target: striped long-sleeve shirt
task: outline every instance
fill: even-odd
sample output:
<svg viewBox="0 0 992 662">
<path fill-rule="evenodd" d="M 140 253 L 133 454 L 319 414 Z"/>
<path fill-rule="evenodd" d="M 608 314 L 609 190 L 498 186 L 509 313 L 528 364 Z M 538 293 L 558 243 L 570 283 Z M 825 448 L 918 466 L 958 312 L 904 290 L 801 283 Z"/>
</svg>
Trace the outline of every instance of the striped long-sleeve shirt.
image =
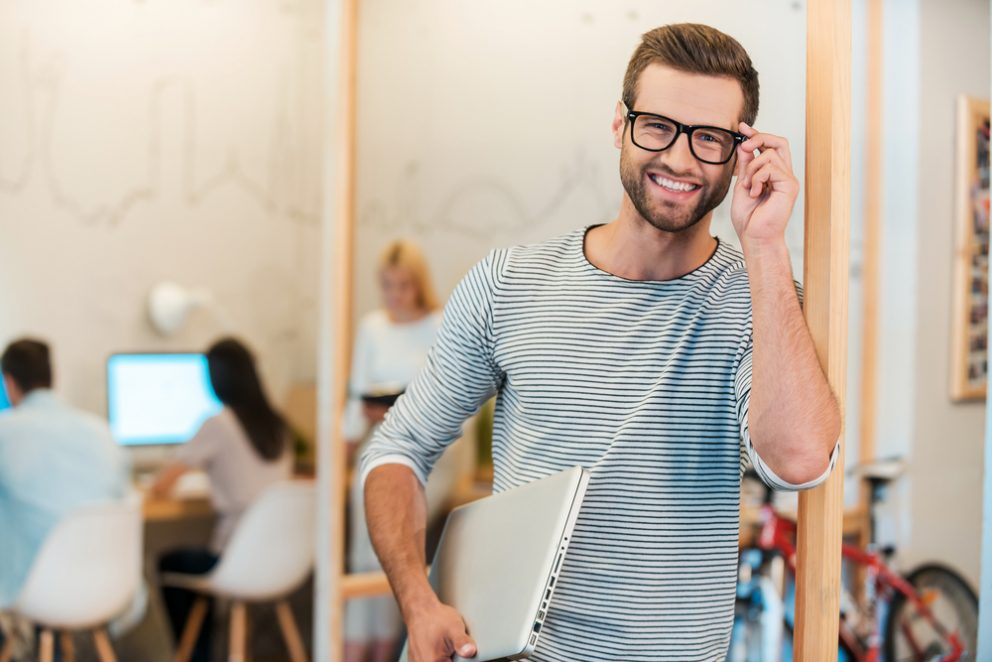
<svg viewBox="0 0 992 662">
<path fill-rule="evenodd" d="M 442 327 L 425 367 L 391 411 L 362 458 L 362 477 L 383 463 L 407 464 L 423 481 L 446 446 L 459 436 L 462 422 L 496 394 L 493 438 L 494 490 L 498 492 L 579 464 L 592 470 L 590 483 L 533 660 L 567 662 L 666 660 L 681 662 L 723 660 L 729 644 L 735 593 L 741 474 L 749 461 L 768 484 L 779 489 L 805 489 L 826 477 L 802 486 L 783 482 L 763 463 L 749 440 L 747 417 L 751 378 L 752 321 L 749 285 L 742 254 L 721 241 L 709 261 L 687 275 L 668 281 L 630 281 L 597 269 L 584 256 L 585 229 L 540 244 L 493 251 L 460 282 L 446 307 Z"/>
</svg>

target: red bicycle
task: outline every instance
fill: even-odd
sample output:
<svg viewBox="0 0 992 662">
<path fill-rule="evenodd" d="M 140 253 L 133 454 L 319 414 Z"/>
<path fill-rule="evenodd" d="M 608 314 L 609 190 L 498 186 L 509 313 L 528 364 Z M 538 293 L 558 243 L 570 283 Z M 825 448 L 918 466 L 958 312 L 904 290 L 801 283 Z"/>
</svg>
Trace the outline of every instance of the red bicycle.
<svg viewBox="0 0 992 662">
<path fill-rule="evenodd" d="M 956 572 L 939 565 L 926 565 L 903 577 L 886 564 L 894 552 L 892 548 L 878 549 L 872 543 L 865 549 L 843 543 L 842 556 L 849 566 L 863 569 L 861 600 L 856 600 L 846 588 L 842 590 L 838 659 L 853 662 L 960 662 L 973 659 L 977 638 L 978 596 Z M 735 640 L 728 660 L 735 662 L 769 662 L 791 652 L 791 621 L 788 608 L 789 589 L 781 590 L 777 596 L 769 594 L 769 586 L 782 587 L 783 569 L 794 579 L 796 524 L 776 511 L 772 502 L 772 491 L 761 483 L 764 494 L 754 547 L 741 552 L 741 578 L 738 589 L 738 620 L 735 624 Z M 893 462 L 879 462 L 856 470 L 870 485 L 872 514 L 885 485 L 896 476 L 901 465 Z M 775 623 L 770 623 L 769 613 L 774 614 Z"/>
</svg>

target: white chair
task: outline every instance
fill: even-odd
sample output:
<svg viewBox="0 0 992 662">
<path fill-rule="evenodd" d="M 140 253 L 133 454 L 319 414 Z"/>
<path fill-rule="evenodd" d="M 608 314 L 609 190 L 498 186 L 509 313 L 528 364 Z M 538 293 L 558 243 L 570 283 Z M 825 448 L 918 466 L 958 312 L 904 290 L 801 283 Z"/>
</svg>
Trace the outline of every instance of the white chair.
<svg viewBox="0 0 992 662">
<path fill-rule="evenodd" d="M 48 535 L 33 563 L 27 579 L 10 611 L 42 627 L 39 660 L 49 662 L 54 658 L 54 632 L 60 632 L 64 658 L 71 660 L 73 656 L 71 635 L 73 631 L 92 630 L 100 662 L 112 662 L 116 660 L 106 629 L 107 623 L 127 609 L 137 590 L 141 575 L 142 539 L 142 520 L 140 499 L 130 499 L 124 502 L 102 503 L 83 506 L 66 515 Z M 9 640 L 0 654 L 0 662 L 9 661 L 13 642 Z"/>
<path fill-rule="evenodd" d="M 308 659 L 286 597 L 303 583 L 312 570 L 315 554 L 315 494 L 313 485 L 308 481 L 287 481 L 269 487 L 242 516 L 216 567 L 202 576 L 167 572 L 162 578 L 163 584 L 187 589 L 201 594 L 195 602 L 183 631 L 175 659 L 179 662 L 188 662 L 207 611 L 207 594 L 232 600 L 231 615 L 229 661 L 238 662 L 245 660 L 247 633 L 246 602 L 275 602 L 279 624 L 292 661 L 303 662 Z"/>
</svg>

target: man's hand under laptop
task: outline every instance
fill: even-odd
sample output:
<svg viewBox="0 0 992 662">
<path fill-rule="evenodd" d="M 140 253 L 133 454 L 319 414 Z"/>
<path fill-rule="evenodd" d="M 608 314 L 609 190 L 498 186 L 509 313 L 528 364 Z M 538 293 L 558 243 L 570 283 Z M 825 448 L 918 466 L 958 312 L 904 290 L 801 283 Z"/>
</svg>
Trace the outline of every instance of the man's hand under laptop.
<svg viewBox="0 0 992 662">
<path fill-rule="evenodd" d="M 477 654 L 476 642 L 467 634 L 465 623 L 458 611 L 440 601 L 427 578 L 425 554 L 426 502 L 423 487 L 411 469 L 401 464 L 387 464 L 372 470 L 366 479 L 365 490 L 366 515 L 371 539 L 392 587 L 408 629 L 407 662 L 435 662 L 450 661 L 453 657 L 472 658 Z"/>
<path fill-rule="evenodd" d="M 440 602 L 432 593 L 426 605 L 411 610 L 407 616 L 408 639 L 407 648 L 409 662 L 446 662 L 452 660 L 453 656 L 461 658 L 473 658 L 477 651 L 475 643 L 467 633 L 464 621 L 460 614 L 453 608 Z"/>
</svg>

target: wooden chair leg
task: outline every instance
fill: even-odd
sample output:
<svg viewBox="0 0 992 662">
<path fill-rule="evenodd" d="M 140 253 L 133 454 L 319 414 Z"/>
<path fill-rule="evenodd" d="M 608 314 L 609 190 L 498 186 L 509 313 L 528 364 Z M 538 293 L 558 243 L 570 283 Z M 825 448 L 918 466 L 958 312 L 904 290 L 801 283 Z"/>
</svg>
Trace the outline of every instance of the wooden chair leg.
<svg viewBox="0 0 992 662">
<path fill-rule="evenodd" d="M 106 629 L 103 628 L 94 630 L 93 634 L 96 646 L 98 657 L 101 662 L 116 662 L 116 656 L 113 649 L 108 635 Z"/>
<path fill-rule="evenodd" d="M 195 601 L 183 630 L 178 648 L 176 653 L 175 662 L 188 662 L 191 657 L 205 617 L 208 610 L 208 598 L 199 595 Z"/>
<path fill-rule="evenodd" d="M 13 637 L 9 635 L 5 635 L 5 640 L 3 648 L 0 651 L 0 662 L 10 662 L 12 657 L 14 645 Z"/>
<path fill-rule="evenodd" d="M 247 633 L 247 609 L 245 603 L 241 602 L 233 602 L 231 609 L 230 635 L 229 646 L 229 662 L 245 662 L 246 643 Z"/>
<path fill-rule="evenodd" d="M 252 624 L 251 611 L 246 603 L 245 607 L 244 628 L 244 647 L 243 658 L 244 662 L 253 662 L 254 660 L 252 652 L 251 639 L 252 641 Z"/>
<path fill-rule="evenodd" d="M 283 599 L 276 604 L 276 610 L 280 628 L 290 656 L 291 662 L 308 662 L 304 646 L 297 627 L 289 604 Z"/>
<path fill-rule="evenodd" d="M 49 629 L 46 628 L 42 630 L 40 637 L 40 641 L 39 662 L 53 662 L 54 654 L 54 641 L 53 632 Z"/>
<path fill-rule="evenodd" d="M 75 651 L 73 634 L 68 631 L 61 631 L 59 634 L 59 640 L 63 662 L 75 662 Z"/>
</svg>

